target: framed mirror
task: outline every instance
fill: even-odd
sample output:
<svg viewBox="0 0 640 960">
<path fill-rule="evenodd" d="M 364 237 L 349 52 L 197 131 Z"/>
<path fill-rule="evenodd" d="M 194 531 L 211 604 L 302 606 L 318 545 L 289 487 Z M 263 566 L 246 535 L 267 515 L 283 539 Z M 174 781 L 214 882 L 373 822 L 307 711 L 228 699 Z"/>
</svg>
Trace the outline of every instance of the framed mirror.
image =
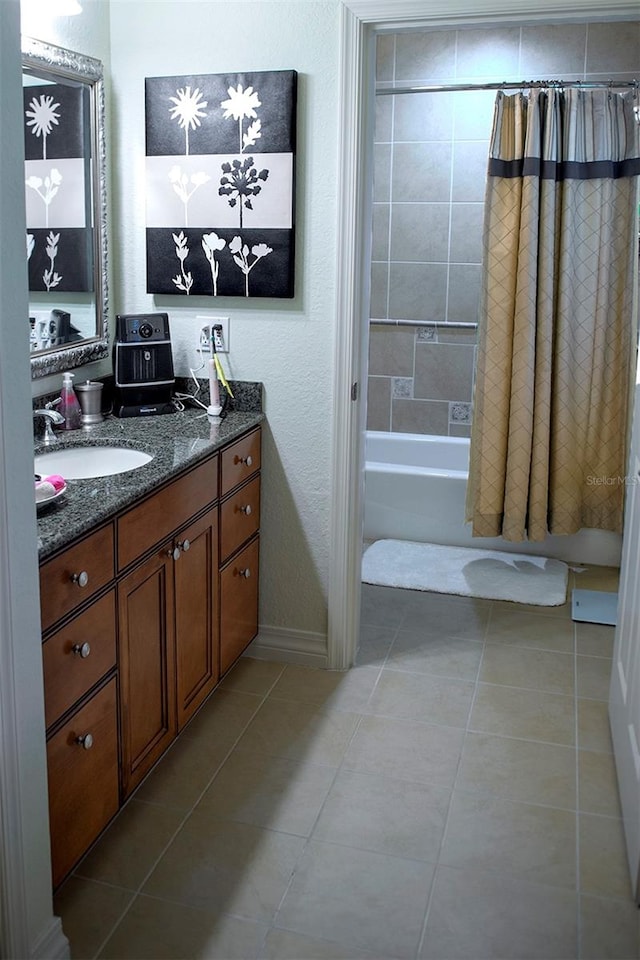
<svg viewBox="0 0 640 960">
<path fill-rule="evenodd" d="M 25 197 L 27 221 L 26 249 L 29 272 L 29 326 L 32 378 L 44 376 L 104 358 L 109 355 L 106 204 L 106 168 L 103 70 L 101 61 L 23 36 L 22 45 L 25 155 Z"/>
</svg>

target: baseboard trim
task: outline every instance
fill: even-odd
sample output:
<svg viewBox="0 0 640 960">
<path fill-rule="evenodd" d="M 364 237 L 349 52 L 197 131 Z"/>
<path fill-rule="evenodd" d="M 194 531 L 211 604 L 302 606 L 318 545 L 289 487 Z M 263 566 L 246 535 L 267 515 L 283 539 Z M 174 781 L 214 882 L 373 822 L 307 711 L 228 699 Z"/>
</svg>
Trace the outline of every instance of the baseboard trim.
<svg viewBox="0 0 640 960">
<path fill-rule="evenodd" d="M 322 668 L 327 668 L 327 635 L 308 631 L 298 631 L 286 628 L 266 626 L 262 625 L 259 629 L 258 635 L 246 650 L 245 655 L 261 659 L 293 663 Z"/>
<path fill-rule="evenodd" d="M 48 928 L 38 939 L 34 945 L 31 955 L 31 960 L 69 960 L 70 956 L 70 951 L 69 942 L 63 931 L 60 918 L 54 916 Z"/>
</svg>

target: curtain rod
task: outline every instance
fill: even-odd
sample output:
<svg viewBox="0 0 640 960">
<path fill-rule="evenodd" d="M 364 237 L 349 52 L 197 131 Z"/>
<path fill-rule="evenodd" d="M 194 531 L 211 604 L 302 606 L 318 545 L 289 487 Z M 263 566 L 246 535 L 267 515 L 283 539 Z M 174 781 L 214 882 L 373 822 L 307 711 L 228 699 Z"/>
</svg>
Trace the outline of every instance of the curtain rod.
<svg viewBox="0 0 640 960">
<path fill-rule="evenodd" d="M 399 87 L 376 87 L 375 95 L 390 95 L 420 93 L 492 90 L 513 90 L 536 89 L 549 86 L 560 87 L 595 88 L 611 88 L 629 87 L 638 90 L 639 80 L 622 81 L 618 80 L 596 81 L 587 81 L 573 80 L 569 81 L 557 80 L 535 80 L 537 81 L 511 82 L 497 82 L 474 84 L 469 83 L 459 84 L 431 85 Z"/>
</svg>

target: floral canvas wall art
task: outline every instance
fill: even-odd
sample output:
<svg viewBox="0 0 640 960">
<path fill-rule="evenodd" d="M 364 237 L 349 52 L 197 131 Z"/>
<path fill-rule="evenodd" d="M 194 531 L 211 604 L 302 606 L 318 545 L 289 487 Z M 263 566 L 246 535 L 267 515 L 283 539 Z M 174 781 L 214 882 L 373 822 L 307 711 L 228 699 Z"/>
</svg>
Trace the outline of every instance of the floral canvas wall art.
<svg viewBox="0 0 640 960">
<path fill-rule="evenodd" d="M 294 196 L 297 75 L 295 71 L 265 71 L 259 72 L 146 78 L 145 85 L 146 123 L 146 200 L 147 292 L 161 294 L 289 298 L 294 296 Z"/>
<path fill-rule="evenodd" d="M 91 179 L 90 106 L 86 89 L 79 85 L 45 83 L 24 86 L 25 191 L 27 234 L 27 250 L 30 291 L 84 292 L 93 290 L 93 235 L 91 219 Z"/>
</svg>

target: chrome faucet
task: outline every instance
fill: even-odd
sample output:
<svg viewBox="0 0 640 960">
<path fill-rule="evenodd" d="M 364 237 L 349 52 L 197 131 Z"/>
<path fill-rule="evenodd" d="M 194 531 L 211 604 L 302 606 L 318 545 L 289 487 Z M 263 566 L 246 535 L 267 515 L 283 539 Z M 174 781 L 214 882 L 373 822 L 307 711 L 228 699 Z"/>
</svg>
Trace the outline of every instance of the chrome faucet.
<svg viewBox="0 0 640 960">
<path fill-rule="evenodd" d="M 45 428 L 43 440 L 42 442 L 46 445 L 58 442 L 53 430 L 51 425 L 54 424 L 61 425 L 65 420 L 64 416 L 54 409 L 47 408 L 33 409 L 33 418 L 40 416 L 45 417 Z"/>
</svg>

